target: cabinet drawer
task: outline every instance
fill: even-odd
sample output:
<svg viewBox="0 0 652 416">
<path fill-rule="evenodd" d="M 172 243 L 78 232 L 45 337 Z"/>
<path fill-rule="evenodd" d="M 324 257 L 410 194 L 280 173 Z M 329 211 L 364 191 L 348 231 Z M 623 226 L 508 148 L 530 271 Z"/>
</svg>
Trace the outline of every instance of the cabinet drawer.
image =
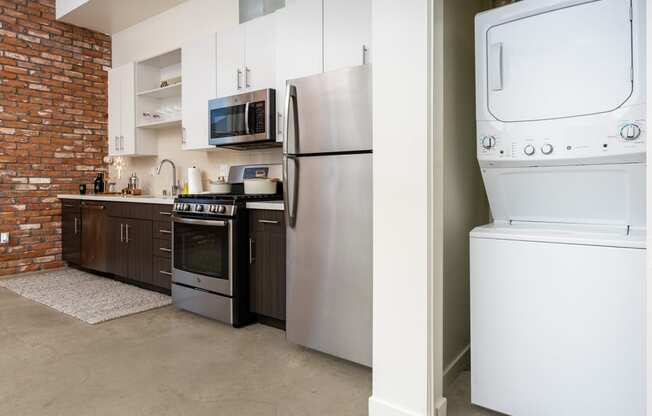
<svg viewBox="0 0 652 416">
<path fill-rule="evenodd" d="M 171 233 L 172 225 L 171 221 L 155 221 L 153 224 L 153 238 L 156 239 L 171 240 Z"/>
<path fill-rule="evenodd" d="M 171 259 L 171 239 L 154 239 L 154 243 L 153 252 L 154 256 L 164 258 Z"/>
<path fill-rule="evenodd" d="M 114 217 L 149 220 L 150 218 L 150 205 L 141 203 L 129 202 L 112 202 L 108 204 L 108 215 Z"/>
<path fill-rule="evenodd" d="M 285 228 L 284 215 L 284 211 L 262 210 L 250 210 L 250 230 L 255 231 L 283 232 Z"/>
<path fill-rule="evenodd" d="M 157 257 L 153 257 L 153 285 L 159 287 L 170 290 L 171 286 L 171 279 L 172 275 L 171 270 L 172 266 L 171 263 L 171 259 L 167 258 Z"/>
<path fill-rule="evenodd" d="M 61 199 L 62 208 L 75 209 L 79 209 L 81 201 L 79 200 L 65 199 Z"/>
<path fill-rule="evenodd" d="M 171 221 L 173 205 L 155 204 L 150 205 L 150 215 L 152 220 L 157 221 Z"/>
</svg>

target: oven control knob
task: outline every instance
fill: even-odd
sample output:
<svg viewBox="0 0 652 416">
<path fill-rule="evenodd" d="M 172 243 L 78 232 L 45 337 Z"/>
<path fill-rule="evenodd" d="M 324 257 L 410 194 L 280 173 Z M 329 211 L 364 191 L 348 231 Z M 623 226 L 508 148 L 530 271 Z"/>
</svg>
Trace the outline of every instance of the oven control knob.
<svg viewBox="0 0 652 416">
<path fill-rule="evenodd" d="M 226 207 L 223 205 L 219 205 L 217 208 L 217 212 L 221 214 L 225 213 L 226 211 Z"/>
<path fill-rule="evenodd" d="M 197 212 L 202 212 L 204 208 L 204 206 L 200 204 L 196 204 L 194 210 Z"/>
<path fill-rule="evenodd" d="M 528 145 L 524 147 L 524 153 L 528 156 L 533 156 L 536 150 L 534 146 L 532 145 Z"/>
<path fill-rule="evenodd" d="M 496 138 L 493 136 L 484 136 L 481 142 L 482 146 L 485 150 L 489 150 L 496 146 Z"/>
<path fill-rule="evenodd" d="M 541 150 L 544 155 L 551 155 L 554 149 L 552 145 L 550 144 L 544 144 L 541 149 Z"/>
<path fill-rule="evenodd" d="M 641 127 L 634 123 L 630 123 L 623 126 L 620 131 L 620 136 L 624 139 L 629 141 L 638 139 L 641 134 Z"/>
<path fill-rule="evenodd" d="M 190 209 L 190 205 L 186 203 L 187 204 L 183 204 L 182 209 L 184 211 L 189 211 Z"/>
</svg>

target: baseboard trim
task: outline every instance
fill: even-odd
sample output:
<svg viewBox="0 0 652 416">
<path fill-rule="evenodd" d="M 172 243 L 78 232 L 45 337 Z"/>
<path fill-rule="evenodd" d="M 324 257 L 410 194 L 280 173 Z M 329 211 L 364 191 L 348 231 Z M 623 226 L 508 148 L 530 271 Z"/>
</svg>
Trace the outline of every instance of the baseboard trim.
<svg viewBox="0 0 652 416">
<path fill-rule="evenodd" d="M 470 345 L 467 345 L 455 358 L 449 365 L 445 368 L 443 376 L 444 381 L 443 385 L 444 389 L 444 396 L 452 383 L 456 380 L 460 373 L 470 368 Z"/>
<path fill-rule="evenodd" d="M 369 415 L 372 416 L 427 416 L 424 414 L 419 414 L 392 404 L 385 401 L 372 396 L 369 400 Z"/>
</svg>

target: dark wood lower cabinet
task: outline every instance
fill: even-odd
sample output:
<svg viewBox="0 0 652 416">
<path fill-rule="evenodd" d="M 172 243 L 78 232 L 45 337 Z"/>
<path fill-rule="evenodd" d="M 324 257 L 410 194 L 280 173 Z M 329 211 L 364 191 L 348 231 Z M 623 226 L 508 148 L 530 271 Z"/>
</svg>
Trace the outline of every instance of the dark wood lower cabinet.
<svg viewBox="0 0 652 416">
<path fill-rule="evenodd" d="M 111 266 L 109 272 L 117 276 L 127 278 L 134 281 L 148 284 L 152 284 L 152 265 L 151 261 L 152 257 L 152 221 L 114 217 L 110 217 L 111 237 L 110 250 Z"/>
<path fill-rule="evenodd" d="M 263 322 L 282 326 L 286 318 L 286 284 L 285 265 L 286 255 L 284 215 L 282 211 L 252 210 L 249 217 L 250 241 L 250 310 L 263 318 Z M 264 322 L 264 318 L 271 318 L 271 321 Z"/>
<path fill-rule="evenodd" d="M 81 220 L 81 207 L 79 201 L 71 200 L 62 201 L 62 256 L 63 260 L 69 263 L 77 265 L 81 264 L 81 231 L 82 227 Z"/>
<path fill-rule="evenodd" d="M 86 268 L 103 272 L 108 272 L 109 260 L 107 240 L 106 237 L 108 229 L 108 218 L 106 214 L 106 205 L 99 203 L 93 203 L 81 202 L 81 216 L 82 220 L 81 235 L 81 266 Z"/>
<path fill-rule="evenodd" d="M 170 277 L 166 273 L 171 272 L 171 262 L 169 254 L 163 251 L 159 254 L 156 250 L 170 247 L 170 235 L 165 232 L 171 229 L 170 216 L 161 214 L 171 212 L 171 205 L 154 205 L 135 203 L 84 201 L 80 204 L 79 200 L 62 200 L 62 256 L 67 262 L 93 271 L 104 272 L 126 281 L 141 284 L 145 287 L 170 292 Z M 160 256 L 167 257 L 167 269 L 165 261 L 160 260 Z"/>
</svg>

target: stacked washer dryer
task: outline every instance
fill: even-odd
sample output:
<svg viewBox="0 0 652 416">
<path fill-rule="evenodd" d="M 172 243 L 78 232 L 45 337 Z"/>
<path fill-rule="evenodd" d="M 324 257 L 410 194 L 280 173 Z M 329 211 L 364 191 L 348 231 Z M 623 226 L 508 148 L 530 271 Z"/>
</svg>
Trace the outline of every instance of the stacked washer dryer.
<svg viewBox="0 0 652 416">
<path fill-rule="evenodd" d="M 645 415 L 646 299 L 646 159 L 645 0 L 526 0 L 476 16 L 476 39 L 478 156 L 494 222 L 474 229 L 470 236 L 471 262 L 471 313 L 472 403 L 515 416 L 613 415 L 640 416 Z"/>
</svg>

